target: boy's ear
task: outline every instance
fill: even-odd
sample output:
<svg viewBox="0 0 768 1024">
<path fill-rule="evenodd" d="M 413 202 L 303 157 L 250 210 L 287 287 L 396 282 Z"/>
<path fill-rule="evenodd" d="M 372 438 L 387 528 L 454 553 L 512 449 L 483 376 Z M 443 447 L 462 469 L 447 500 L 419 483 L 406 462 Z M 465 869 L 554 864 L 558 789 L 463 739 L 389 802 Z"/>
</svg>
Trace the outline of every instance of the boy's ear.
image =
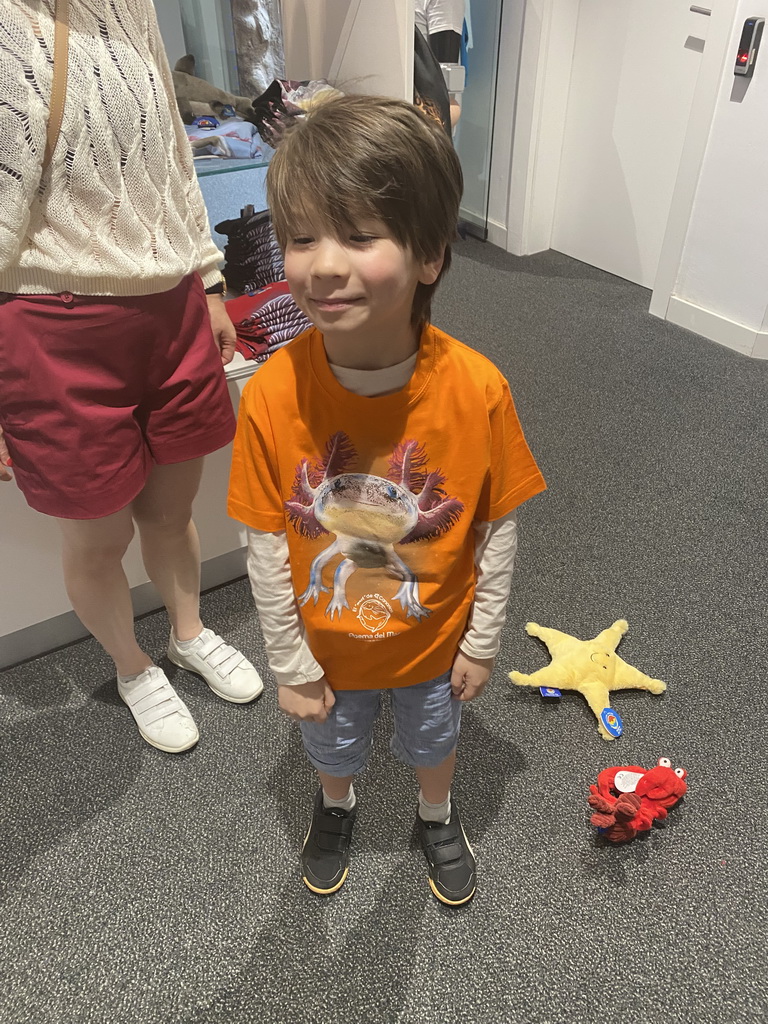
<svg viewBox="0 0 768 1024">
<path fill-rule="evenodd" d="M 444 261 L 444 252 L 437 259 L 422 263 L 419 276 L 419 283 L 426 285 L 431 285 L 436 282 L 441 272 Z"/>
</svg>

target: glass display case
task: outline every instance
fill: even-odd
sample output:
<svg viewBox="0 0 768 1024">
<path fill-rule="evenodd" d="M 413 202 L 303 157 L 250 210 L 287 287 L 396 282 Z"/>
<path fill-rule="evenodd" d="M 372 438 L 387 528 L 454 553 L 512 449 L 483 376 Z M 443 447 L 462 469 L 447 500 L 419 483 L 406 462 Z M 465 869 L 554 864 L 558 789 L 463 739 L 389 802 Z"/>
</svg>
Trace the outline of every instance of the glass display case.
<svg viewBox="0 0 768 1024">
<path fill-rule="evenodd" d="M 195 157 L 195 166 L 208 213 L 213 239 L 223 251 L 228 237 L 216 231 L 216 226 L 239 216 L 241 210 L 250 205 L 257 211 L 266 208 L 265 177 L 273 150 L 261 139 L 252 120 L 252 102 L 282 73 L 282 42 L 279 0 L 155 0 L 158 20 L 173 71 L 177 99 Z"/>
<path fill-rule="evenodd" d="M 493 125 L 495 110 L 497 74 L 503 0 L 482 0 L 471 4 L 471 47 L 467 53 L 467 69 L 464 89 L 461 95 L 461 114 L 455 137 L 455 143 L 464 174 L 464 193 L 461 211 L 462 217 L 473 233 L 483 239 L 487 237 L 491 161 L 493 142 Z"/>
<path fill-rule="evenodd" d="M 212 85 L 232 93 L 254 96 L 264 91 L 273 79 L 282 75 L 283 53 L 280 0 L 154 0 L 159 23 L 171 65 L 188 53 L 195 57 L 198 74 Z"/>
</svg>

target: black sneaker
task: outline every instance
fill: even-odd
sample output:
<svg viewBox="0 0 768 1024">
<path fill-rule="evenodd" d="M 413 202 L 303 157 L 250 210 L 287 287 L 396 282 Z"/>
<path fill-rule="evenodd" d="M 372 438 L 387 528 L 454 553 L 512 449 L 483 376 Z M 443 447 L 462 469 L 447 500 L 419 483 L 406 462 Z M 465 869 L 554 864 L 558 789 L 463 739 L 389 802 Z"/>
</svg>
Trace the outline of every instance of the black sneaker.
<svg viewBox="0 0 768 1024">
<path fill-rule="evenodd" d="M 343 885 L 348 873 L 349 848 L 356 811 L 349 812 L 336 808 L 324 808 L 322 786 L 315 797 L 312 821 L 303 846 L 301 855 L 303 880 L 310 890 L 322 895 L 334 893 Z"/>
<path fill-rule="evenodd" d="M 472 850 L 466 838 L 455 802 L 451 800 L 451 816 L 447 825 L 437 822 L 423 821 L 417 812 L 417 828 L 421 845 L 429 864 L 429 884 L 436 897 L 444 903 L 452 906 L 464 904 L 473 897 L 476 886 L 476 865 Z"/>
</svg>

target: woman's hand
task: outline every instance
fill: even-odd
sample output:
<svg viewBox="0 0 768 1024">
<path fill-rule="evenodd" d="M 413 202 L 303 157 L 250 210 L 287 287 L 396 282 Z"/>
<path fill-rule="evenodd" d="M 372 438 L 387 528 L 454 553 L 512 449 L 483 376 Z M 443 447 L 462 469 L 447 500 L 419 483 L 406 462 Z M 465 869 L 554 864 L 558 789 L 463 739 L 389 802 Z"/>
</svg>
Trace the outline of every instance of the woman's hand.
<svg viewBox="0 0 768 1024">
<path fill-rule="evenodd" d="M 454 698 L 463 701 L 469 701 L 479 696 L 483 691 L 493 669 L 495 659 L 479 659 L 471 657 L 459 650 L 453 664 L 451 676 L 451 685 Z"/>
<path fill-rule="evenodd" d="M 281 709 L 293 720 L 302 721 L 322 722 L 327 719 L 329 710 L 335 702 L 335 696 L 324 675 L 318 680 L 297 685 L 283 685 L 278 687 L 278 702 Z"/>
<path fill-rule="evenodd" d="M 232 359 L 235 353 L 236 333 L 235 328 L 227 312 L 223 297 L 217 293 L 206 296 L 213 335 L 221 353 L 222 364 L 227 365 Z"/>
<path fill-rule="evenodd" d="M 13 478 L 8 468 L 11 464 L 11 460 L 9 454 L 3 435 L 3 431 L 0 427 L 0 481 L 9 481 Z"/>
</svg>

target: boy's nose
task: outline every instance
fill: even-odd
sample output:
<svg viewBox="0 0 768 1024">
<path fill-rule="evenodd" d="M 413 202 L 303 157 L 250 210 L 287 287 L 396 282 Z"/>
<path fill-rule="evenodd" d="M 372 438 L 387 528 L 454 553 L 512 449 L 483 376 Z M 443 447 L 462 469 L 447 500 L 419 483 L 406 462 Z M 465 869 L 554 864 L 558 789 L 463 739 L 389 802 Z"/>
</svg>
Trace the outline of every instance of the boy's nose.
<svg viewBox="0 0 768 1024">
<path fill-rule="evenodd" d="M 312 266 L 312 275 L 318 277 L 332 277 L 344 275 L 348 266 L 344 249 L 335 239 L 325 238 L 315 248 Z"/>
</svg>

